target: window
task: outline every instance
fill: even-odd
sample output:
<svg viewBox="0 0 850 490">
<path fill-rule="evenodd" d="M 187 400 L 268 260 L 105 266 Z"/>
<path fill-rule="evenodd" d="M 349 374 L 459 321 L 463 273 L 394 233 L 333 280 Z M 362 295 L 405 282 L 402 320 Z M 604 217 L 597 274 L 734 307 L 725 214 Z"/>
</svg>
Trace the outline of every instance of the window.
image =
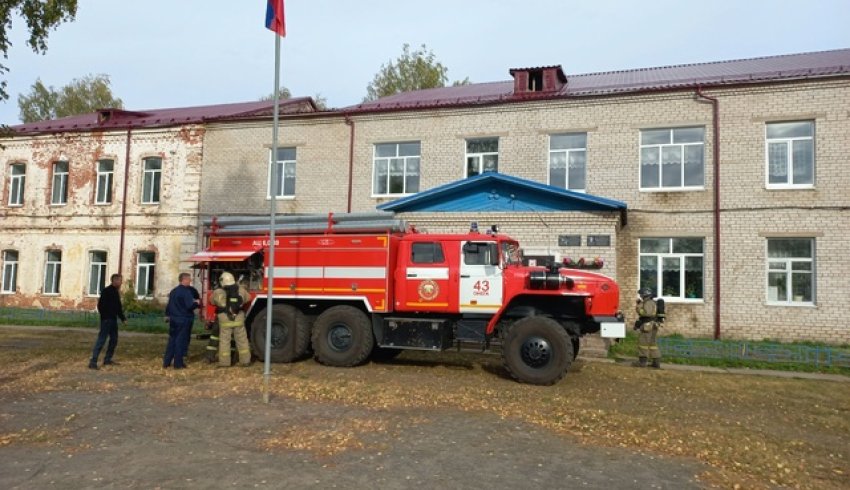
<svg viewBox="0 0 850 490">
<path fill-rule="evenodd" d="M 703 261 L 704 263 L 703 238 L 645 238 L 640 240 L 639 248 L 640 252 L 639 287 L 648 287 L 658 296 L 670 299 L 692 300 L 703 298 L 704 282 Z"/>
<path fill-rule="evenodd" d="M 409 142 L 405 143 L 396 143 L 376 144 L 374 148 L 373 195 L 409 194 L 419 192 L 420 180 L 420 174 L 421 146 L 420 142 Z"/>
<path fill-rule="evenodd" d="M 136 293 L 138 298 L 149 298 L 153 296 L 154 286 L 155 260 L 155 253 L 151 252 L 139 252 L 137 255 Z"/>
<path fill-rule="evenodd" d="M 296 171 L 296 148 L 277 148 L 277 157 L 274 163 L 275 176 L 277 180 L 274 184 L 269 186 L 269 198 L 273 192 L 275 197 L 294 197 L 295 193 Z M 269 177 L 269 182 L 272 182 L 272 167 L 270 164 Z M 272 152 L 270 150 L 270 159 Z"/>
<path fill-rule="evenodd" d="M 640 130 L 640 186 L 641 190 L 702 188 L 704 184 L 704 128 L 700 127 L 685 128 Z"/>
<path fill-rule="evenodd" d="M 770 123 L 766 124 L 767 188 L 811 187 L 814 185 L 814 121 L 809 121 L 796 122 Z"/>
<path fill-rule="evenodd" d="M 158 157 L 152 157 L 143 159 L 143 181 L 142 204 L 158 204 L 160 200 L 161 172 L 162 172 L 162 159 Z"/>
<path fill-rule="evenodd" d="M 105 159 L 97 161 L 97 178 L 95 204 L 111 204 L 112 202 L 113 174 L 114 170 L 114 161 Z"/>
<path fill-rule="evenodd" d="M 59 294 L 59 285 L 61 273 L 61 264 L 62 252 L 59 250 L 48 250 L 46 253 L 46 262 L 43 292 L 43 294 Z"/>
<path fill-rule="evenodd" d="M 63 205 L 67 203 L 68 189 L 68 176 L 69 166 L 67 161 L 58 161 L 53 163 L 53 174 L 51 200 L 51 205 Z"/>
<path fill-rule="evenodd" d="M 550 135 L 549 160 L 549 185 L 577 191 L 585 191 L 586 161 L 586 147 L 587 133 L 570 133 Z"/>
<path fill-rule="evenodd" d="M 22 206 L 24 201 L 25 175 L 27 165 L 20 163 L 10 165 L 9 198 L 8 204 L 11 206 Z"/>
<path fill-rule="evenodd" d="M 18 252 L 13 250 L 3 250 L 2 290 L 0 292 L 5 293 L 15 293 L 17 288 L 18 255 Z"/>
<path fill-rule="evenodd" d="M 412 243 L 412 253 L 411 262 L 417 264 L 422 264 L 441 263 L 445 262 L 442 246 L 440 243 L 434 242 L 426 242 L 422 243 Z"/>
<path fill-rule="evenodd" d="M 809 238 L 767 239 L 767 302 L 773 304 L 800 305 L 798 304 L 810 305 L 814 303 L 815 284 L 814 279 L 814 260 L 815 240 Z"/>
<path fill-rule="evenodd" d="M 88 295 L 98 295 L 105 286 L 107 262 L 107 252 L 103 251 L 90 251 L 89 258 L 90 266 L 89 270 Z"/>
<path fill-rule="evenodd" d="M 470 139 L 466 141 L 466 176 L 471 177 L 486 172 L 498 172 L 498 138 L 483 138 L 479 139 Z"/>
</svg>

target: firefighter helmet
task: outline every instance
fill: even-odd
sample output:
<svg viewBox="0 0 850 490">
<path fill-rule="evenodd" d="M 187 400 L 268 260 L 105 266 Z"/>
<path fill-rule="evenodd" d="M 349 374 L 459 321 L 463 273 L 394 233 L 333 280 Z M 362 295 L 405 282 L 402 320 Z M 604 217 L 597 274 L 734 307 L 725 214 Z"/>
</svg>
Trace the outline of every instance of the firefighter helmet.
<svg viewBox="0 0 850 490">
<path fill-rule="evenodd" d="M 220 277 L 219 280 L 221 285 L 224 286 L 230 286 L 235 284 L 235 280 L 232 274 L 228 272 L 223 272 Z"/>
<path fill-rule="evenodd" d="M 653 297 L 653 293 L 652 289 L 647 287 L 643 287 L 638 290 L 638 295 L 643 298 L 651 298 Z"/>
</svg>

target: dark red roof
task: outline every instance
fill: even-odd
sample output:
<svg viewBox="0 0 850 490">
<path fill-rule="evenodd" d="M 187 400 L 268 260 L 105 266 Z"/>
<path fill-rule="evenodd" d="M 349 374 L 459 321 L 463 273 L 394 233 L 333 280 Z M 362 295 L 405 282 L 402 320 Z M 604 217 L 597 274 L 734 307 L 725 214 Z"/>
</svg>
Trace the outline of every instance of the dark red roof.
<svg viewBox="0 0 850 490">
<path fill-rule="evenodd" d="M 108 130 L 132 128 L 164 127 L 215 121 L 264 117 L 269 117 L 273 115 L 274 101 L 255 101 L 249 102 L 202 106 L 134 111 L 119 109 L 101 109 L 96 112 L 50 120 L 11 126 L 12 131 L 20 134 L 99 130 Z M 281 100 L 279 104 L 281 114 L 313 112 L 317 109 L 310 96 Z"/>
<path fill-rule="evenodd" d="M 850 49 L 837 50 L 725 61 L 585 74 L 567 75 L 567 83 L 557 94 L 545 93 L 546 98 L 593 96 L 645 91 L 672 90 L 687 88 L 771 82 L 850 75 Z M 514 94 L 514 81 L 503 81 L 422 90 L 397 94 L 342 109 L 347 112 L 367 112 L 482 104 L 527 100 L 537 94 Z M 511 74 L 519 71 L 532 69 L 511 69 Z"/>
</svg>

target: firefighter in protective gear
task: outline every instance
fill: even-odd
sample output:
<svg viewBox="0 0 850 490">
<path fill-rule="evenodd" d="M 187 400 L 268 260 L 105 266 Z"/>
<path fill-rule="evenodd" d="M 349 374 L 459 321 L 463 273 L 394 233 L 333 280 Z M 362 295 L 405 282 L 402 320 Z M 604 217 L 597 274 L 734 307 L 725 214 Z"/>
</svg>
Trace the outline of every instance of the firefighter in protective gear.
<svg viewBox="0 0 850 490">
<path fill-rule="evenodd" d="M 232 274 L 228 272 L 223 272 L 219 279 L 221 286 L 212 293 L 212 302 L 216 307 L 219 330 L 218 367 L 231 367 L 231 336 L 235 339 L 240 365 L 247 367 L 252 359 L 245 326 L 245 313 L 241 307 L 250 300 L 250 296 L 245 287 L 237 284 Z"/>
<path fill-rule="evenodd" d="M 638 351 L 639 359 L 634 365 L 639 367 L 643 367 L 647 366 L 647 360 L 651 358 L 651 366 L 654 368 L 660 368 L 660 351 L 657 345 L 657 335 L 660 324 L 658 317 L 658 306 L 656 302 L 653 298 L 652 289 L 644 287 L 638 291 L 639 298 L 636 305 L 636 310 L 638 317 L 636 328 L 639 332 L 638 341 Z"/>
</svg>

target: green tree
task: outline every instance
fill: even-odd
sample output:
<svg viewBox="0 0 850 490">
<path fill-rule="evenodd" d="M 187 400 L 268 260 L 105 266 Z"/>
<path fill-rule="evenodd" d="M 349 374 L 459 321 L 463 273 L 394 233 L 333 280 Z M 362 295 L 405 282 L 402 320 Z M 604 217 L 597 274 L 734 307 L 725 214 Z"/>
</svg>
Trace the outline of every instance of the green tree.
<svg viewBox="0 0 850 490">
<path fill-rule="evenodd" d="M 448 68 L 438 61 L 432 51 L 424 44 L 417 50 L 411 51 L 409 44 L 404 44 L 402 54 L 394 61 L 390 61 L 382 66 L 367 88 L 367 93 L 364 102 L 403 92 L 431 88 L 444 87 L 448 81 Z M 469 78 L 453 82 L 453 86 L 470 84 Z"/>
<path fill-rule="evenodd" d="M 26 43 L 37 53 L 44 53 L 47 49 L 47 40 L 50 30 L 54 29 L 60 24 L 74 20 L 77 9 L 77 0 L 1 0 L 0 5 L 0 51 L 4 60 L 8 58 L 8 51 L 12 44 L 9 39 L 8 34 L 12 26 L 12 18 L 16 12 L 26 21 L 29 34 L 29 38 Z M 0 82 L 0 100 L 6 100 L 10 97 L 6 91 L 7 81 L 3 78 Z M 9 67 L 4 63 L 0 63 L 0 76 L 9 72 Z"/>
<path fill-rule="evenodd" d="M 113 96 L 110 86 L 110 79 L 106 74 L 84 76 L 83 78 L 73 80 L 68 84 L 57 90 L 52 87 L 46 87 L 39 78 L 32 86 L 29 94 L 22 94 L 18 95 L 19 117 L 25 123 L 93 112 L 98 109 L 107 108 L 123 108 L 122 100 Z"/>
</svg>

